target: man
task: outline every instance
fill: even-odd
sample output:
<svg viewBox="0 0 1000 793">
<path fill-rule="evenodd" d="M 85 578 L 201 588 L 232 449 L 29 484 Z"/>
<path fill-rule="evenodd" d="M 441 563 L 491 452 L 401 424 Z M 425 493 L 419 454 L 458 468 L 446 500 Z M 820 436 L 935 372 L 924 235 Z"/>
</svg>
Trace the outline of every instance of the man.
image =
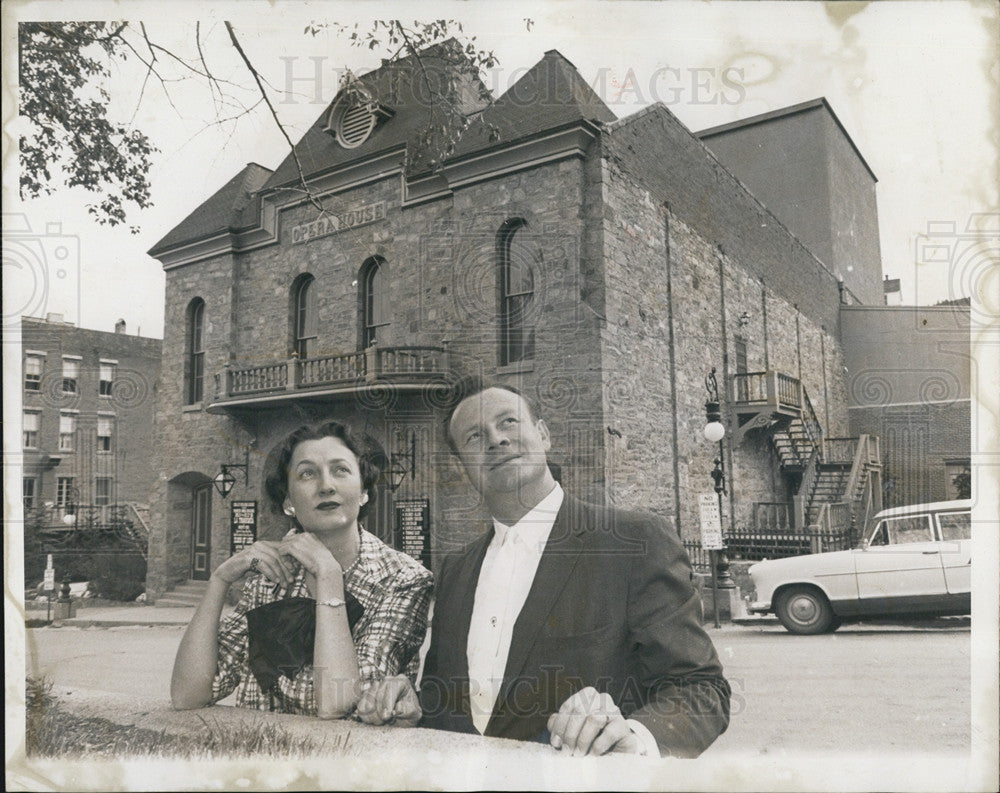
<svg viewBox="0 0 1000 793">
<path fill-rule="evenodd" d="M 447 440 L 493 517 L 493 528 L 457 555 L 444 558 L 437 581 L 430 649 L 426 658 L 419 701 L 404 679 L 394 678 L 371 690 L 358 708 L 384 722 L 413 723 L 421 716 L 425 726 L 524 740 L 544 740 L 573 755 L 619 752 L 697 756 L 728 726 L 730 689 L 710 639 L 701 628 L 699 601 L 692 585 L 690 564 L 677 537 L 656 517 L 584 504 L 564 493 L 548 468 L 549 430 L 518 390 L 469 378 L 460 382 L 446 424 Z"/>
</svg>

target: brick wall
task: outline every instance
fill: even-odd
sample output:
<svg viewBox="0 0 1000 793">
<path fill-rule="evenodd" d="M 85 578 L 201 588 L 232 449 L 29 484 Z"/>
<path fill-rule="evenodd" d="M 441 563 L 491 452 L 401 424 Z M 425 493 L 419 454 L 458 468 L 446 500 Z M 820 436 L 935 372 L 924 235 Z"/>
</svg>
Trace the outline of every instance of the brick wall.
<svg viewBox="0 0 1000 793">
<path fill-rule="evenodd" d="M 153 438 L 154 401 L 160 364 L 161 340 L 81 328 L 70 324 L 24 318 L 22 322 L 22 346 L 24 350 L 45 353 L 39 390 L 23 390 L 23 408 L 40 414 L 39 446 L 37 451 L 24 451 L 25 475 L 36 478 L 36 505 L 56 500 L 56 477 L 73 477 L 83 504 L 94 504 L 96 477 L 111 477 L 114 481 L 114 495 L 119 503 L 149 504 L 156 475 L 153 455 L 149 454 Z M 70 411 L 77 418 L 73 452 L 59 451 L 60 411 Z M 80 366 L 76 394 L 62 392 L 62 355 L 74 356 Z M 97 425 L 99 417 L 113 418 L 112 451 L 104 452 L 97 449 Z M 99 394 L 101 360 L 116 361 L 110 395 Z M 38 464 L 44 454 L 61 457 L 60 465 L 48 471 L 38 471 Z"/>
<path fill-rule="evenodd" d="M 889 507 L 951 499 L 955 497 L 954 486 L 950 480 L 953 475 L 946 467 L 948 461 L 969 461 L 971 441 L 970 400 L 958 399 L 950 403 L 874 406 L 852 409 L 851 414 L 854 431 L 878 435 L 882 443 L 884 506 Z"/>
</svg>

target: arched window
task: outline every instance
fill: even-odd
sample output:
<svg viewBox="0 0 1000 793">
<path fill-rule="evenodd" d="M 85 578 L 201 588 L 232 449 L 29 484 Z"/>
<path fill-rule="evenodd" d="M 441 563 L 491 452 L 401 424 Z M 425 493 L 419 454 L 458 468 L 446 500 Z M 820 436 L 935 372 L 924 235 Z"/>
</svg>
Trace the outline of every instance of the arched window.
<svg viewBox="0 0 1000 793">
<path fill-rule="evenodd" d="M 534 295 L 534 277 L 533 256 L 524 241 L 524 235 L 517 233 L 528 224 L 522 218 L 513 218 L 504 222 L 497 235 L 497 247 L 498 261 L 497 274 L 499 326 L 499 362 L 501 366 L 532 359 L 534 355 L 534 327 L 527 323 Z"/>
<path fill-rule="evenodd" d="M 361 349 L 383 341 L 384 330 L 390 323 L 389 292 L 389 279 L 388 264 L 382 257 L 374 256 L 365 261 L 362 266 L 360 282 L 362 287 L 361 294 L 362 318 Z"/>
<path fill-rule="evenodd" d="M 317 334 L 317 320 L 316 315 L 314 277 L 308 273 L 298 277 L 293 285 L 292 294 L 292 310 L 293 348 L 296 355 L 300 358 L 305 358 L 315 353 L 315 346 Z"/>
<path fill-rule="evenodd" d="M 203 397 L 204 367 L 204 326 L 205 304 L 201 298 L 195 298 L 189 305 L 187 315 L 186 360 L 185 373 L 185 404 L 195 404 L 201 402 Z"/>
</svg>

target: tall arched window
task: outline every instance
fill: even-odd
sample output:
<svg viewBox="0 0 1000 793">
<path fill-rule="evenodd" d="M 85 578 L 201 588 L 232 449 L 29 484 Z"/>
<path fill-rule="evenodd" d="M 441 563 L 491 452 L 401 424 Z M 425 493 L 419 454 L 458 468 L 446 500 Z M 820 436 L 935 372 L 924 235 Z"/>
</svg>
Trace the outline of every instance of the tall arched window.
<svg viewBox="0 0 1000 793">
<path fill-rule="evenodd" d="M 315 353 L 315 346 L 317 334 L 317 320 L 316 315 L 314 277 L 309 274 L 303 274 L 297 278 L 293 285 L 292 294 L 292 308 L 293 348 L 296 355 L 300 358 L 305 358 Z"/>
<path fill-rule="evenodd" d="M 534 327 L 527 323 L 534 295 L 534 258 L 519 231 L 527 226 L 527 221 L 520 218 L 513 218 L 504 222 L 497 235 L 497 246 L 498 262 L 497 272 L 499 327 L 499 362 L 501 366 L 534 358 Z"/>
<path fill-rule="evenodd" d="M 201 402 L 203 397 L 204 367 L 204 334 L 205 302 L 200 298 L 196 298 L 189 304 L 187 315 L 186 357 L 185 374 L 185 404 L 195 404 Z"/>
<path fill-rule="evenodd" d="M 362 287 L 361 297 L 362 311 L 362 324 L 361 345 L 362 349 L 383 341 L 384 330 L 390 323 L 389 290 L 389 279 L 388 264 L 382 257 L 374 256 L 365 261 L 362 267 L 360 280 Z"/>
</svg>

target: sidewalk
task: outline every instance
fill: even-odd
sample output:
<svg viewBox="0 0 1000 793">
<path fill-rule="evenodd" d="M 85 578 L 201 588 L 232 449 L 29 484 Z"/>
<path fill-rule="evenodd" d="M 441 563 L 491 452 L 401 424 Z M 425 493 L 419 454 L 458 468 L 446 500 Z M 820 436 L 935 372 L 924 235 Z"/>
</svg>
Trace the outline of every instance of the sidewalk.
<svg viewBox="0 0 1000 793">
<path fill-rule="evenodd" d="M 143 626 L 159 626 L 186 625 L 191 619 L 195 611 L 194 607 L 159 608 L 149 605 L 124 604 L 118 605 L 82 606 L 77 602 L 74 617 L 67 619 L 55 620 L 56 604 L 54 601 L 48 610 L 44 604 L 34 603 L 25 604 L 25 618 L 31 620 L 44 620 L 47 616 L 54 621 L 52 626 L 92 627 Z"/>
<path fill-rule="evenodd" d="M 152 626 L 188 625 L 195 611 L 195 607 L 158 608 L 154 606 L 123 606 L 114 607 L 78 608 L 75 617 L 61 621 L 62 626 L 85 627 Z"/>
<path fill-rule="evenodd" d="M 75 617 L 59 621 L 59 625 L 71 627 L 167 626 L 184 626 L 190 621 L 195 611 L 195 607 L 173 607 L 137 606 L 110 607 L 77 608 Z M 754 616 L 738 616 L 723 622 L 720 630 L 736 626 L 779 625 L 774 615 Z M 711 618 L 704 626 L 711 629 Z M 32 612 L 33 616 L 37 616 L 38 612 Z"/>
</svg>

